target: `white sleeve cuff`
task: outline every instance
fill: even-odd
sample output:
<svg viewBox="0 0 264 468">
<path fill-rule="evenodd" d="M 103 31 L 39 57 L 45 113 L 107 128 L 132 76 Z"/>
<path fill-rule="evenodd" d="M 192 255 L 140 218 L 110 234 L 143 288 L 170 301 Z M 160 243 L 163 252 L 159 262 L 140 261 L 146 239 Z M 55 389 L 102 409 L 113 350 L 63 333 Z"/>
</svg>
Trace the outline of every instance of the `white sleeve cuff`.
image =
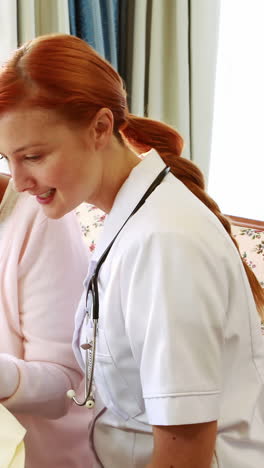
<svg viewBox="0 0 264 468">
<path fill-rule="evenodd" d="M 208 393 L 190 394 L 180 395 L 149 398 L 145 398 L 145 406 L 149 424 L 154 425 L 178 425 L 202 423 L 217 420 L 219 417 L 219 399 L 220 392 L 216 392 Z"/>
<path fill-rule="evenodd" d="M 0 388 L 0 399 L 10 398 L 9 397 L 14 394 L 18 386 L 19 382 L 19 371 L 16 365 L 16 358 L 10 355 L 5 353 L 0 353 L 0 373 L 1 377 Z"/>
</svg>

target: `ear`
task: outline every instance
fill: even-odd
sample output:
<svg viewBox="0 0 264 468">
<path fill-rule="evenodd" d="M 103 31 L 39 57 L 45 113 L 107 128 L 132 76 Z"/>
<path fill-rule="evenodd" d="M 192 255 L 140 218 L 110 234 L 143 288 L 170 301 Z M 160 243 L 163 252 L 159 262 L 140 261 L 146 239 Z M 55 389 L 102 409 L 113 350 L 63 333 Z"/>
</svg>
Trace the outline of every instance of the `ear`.
<svg viewBox="0 0 264 468">
<path fill-rule="evenodd" d="M 96 150 L 100 150 L 104 149 L 107 145 L 112 136 L 113 132 L 114 119 L 112 112 L 109 108 L 103 108 L 98 111 L 94 117 L 90 127 L 92 134 L 95 147 Z"/>
</svg>

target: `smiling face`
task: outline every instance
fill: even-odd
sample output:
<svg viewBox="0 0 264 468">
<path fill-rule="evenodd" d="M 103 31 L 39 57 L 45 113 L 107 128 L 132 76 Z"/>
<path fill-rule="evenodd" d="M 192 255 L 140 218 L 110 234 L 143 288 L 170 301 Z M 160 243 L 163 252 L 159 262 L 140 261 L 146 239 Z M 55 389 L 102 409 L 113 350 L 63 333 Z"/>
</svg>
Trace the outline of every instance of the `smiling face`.
<svg viewBox="0 0 264 468">
<path fill-rule="evenodd" d="M 93 139 L 89 133 L 91 128 L 76 128 L 65 122 L 52 110 L 36 109 L 21 109 L 5 113 L 0 119 L 0 154 L 7 158 L 16 189 L 20 192 L 27 191 L 31 194 L 36 196 L 37 201 L 41 204 L 47 216 L 53 218 L 58 218 L 70 211 L 84 201 L 92 202 L 101 176 L 102 170 Z"/>
</svg>

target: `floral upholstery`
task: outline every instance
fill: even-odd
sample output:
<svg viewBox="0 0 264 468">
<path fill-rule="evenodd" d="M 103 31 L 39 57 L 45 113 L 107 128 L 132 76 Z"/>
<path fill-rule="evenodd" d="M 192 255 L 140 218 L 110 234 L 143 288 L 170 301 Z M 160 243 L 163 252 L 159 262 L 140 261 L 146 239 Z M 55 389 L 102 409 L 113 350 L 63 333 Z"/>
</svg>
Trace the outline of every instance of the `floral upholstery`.
<svg viewBox="0 0 264 468">
<path fill-rule="evenodd" d="M 254 229 L 237 226 L 232 226 L 232 231 L 239 245 L 240 251 L 242 257 L 254 272 L 260 283 L 264 288 L 264 231 L 258 231 Z"/>
<path fill-rule="evenodd" d="M 251 267 L 263 287 L 264 287 L 264 231 L 258 231 L 253 229 L 236 226 L 232 226 L 232 231 L 239 245 L 240 251 L 242 256 L 250 267 Z M 106 215 L 104 212 L 93 206 L 85 203 L 83 203 L 76 209 L 76 213 L 79 220 L 85 243 L 86 243 L 90 251 L 93 251 L 96 243 L 101 233 Z"/>
<path fill-rule="evenodd" d="M 251 229 L 240 226 L 232 226 L 232 231 L 238 243 L 241 255 L 253 271 L 263 287 L 264 287 L 264 231 L 258 231 L 254 229 Z M 105 217 L 105 213 L 94 206 L 83 203 L 75 210 L 80 223 L 85 242 L 88 246 L 89 250 L 93 251 L 96 243 L 102 231 Z"/>
<path fill-rule="evenodd" d="M 239 226 L 232 226 L 232 232 L 238 243 L 240 251 L 242 257 L 254 272 L 262 287 L 264 287 L 264 231 L 260 231 L 250 228 Z M 263 336 L 264 334 L 264 322 L 263 320 L 261 325 L 262 331 Z"/>
<path fill-rule="evenodd" d="M 83 203 L 77 207 L 75 211 L 76 211 L 77 217 L 80 223 L 81 229 L 84 239 L 84 240 L 88 247 L 91 252 L 94 250 L 97 241 L 100 235 L 102 230 L 105 217 L 105 213 L 92 205 L 85 203 Z"/>
<path fill-rule="evenodd" d="M 238 243 L 240 250 L 242 256 L 250 267 L 254 272 L 260 283 L 264 288 L 264 231 L 260 231 L 240 226 L 232 226 L 232 231 Z M 75 210 L 80 223 L 85 242 L 91 252 L 94 250 L 97 241 L 102 231 L 104 220 L 106 216 L 104 212 L 93 206 L 85 203 L 83 203 Z M 263 335 L 264 333 L 264 325 L 263 327 Z"/>
</svg>

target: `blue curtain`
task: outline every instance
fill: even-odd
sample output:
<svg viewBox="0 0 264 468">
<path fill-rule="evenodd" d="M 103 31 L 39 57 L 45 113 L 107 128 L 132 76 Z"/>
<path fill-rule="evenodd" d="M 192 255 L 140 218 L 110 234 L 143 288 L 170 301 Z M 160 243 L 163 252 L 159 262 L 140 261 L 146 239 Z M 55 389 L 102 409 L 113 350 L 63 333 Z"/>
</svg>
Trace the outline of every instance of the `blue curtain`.
<svg viewBox="0 0 264 468">
<path fill-rule="evenodd" d="M 109 61 L 117 70 L 118 66 L 118 58 L 119 54 L 118 49 L 119 23 L 119 2 L 123 0 L 68 0 L 69 5 L 70 25 L 70 30 L 71 34 L 80 37 L 90 44 L 97 52 Z"/>
<path fill-rule="evenodd" d="M 127 94 L 127 99 L 129 108 L 130 108 L 131 100 L 132 76 L 133 56 L 133 41 L 135 21 L 135 0 L 120 0 L 119 5 L 119 17 L 118 40 L 119 47 L 118 48 L 118 70 L 122 78 L 126 88 Z M 146 44 L 142 44 L 142 48 L 144 48 Z"/>
</svg>

